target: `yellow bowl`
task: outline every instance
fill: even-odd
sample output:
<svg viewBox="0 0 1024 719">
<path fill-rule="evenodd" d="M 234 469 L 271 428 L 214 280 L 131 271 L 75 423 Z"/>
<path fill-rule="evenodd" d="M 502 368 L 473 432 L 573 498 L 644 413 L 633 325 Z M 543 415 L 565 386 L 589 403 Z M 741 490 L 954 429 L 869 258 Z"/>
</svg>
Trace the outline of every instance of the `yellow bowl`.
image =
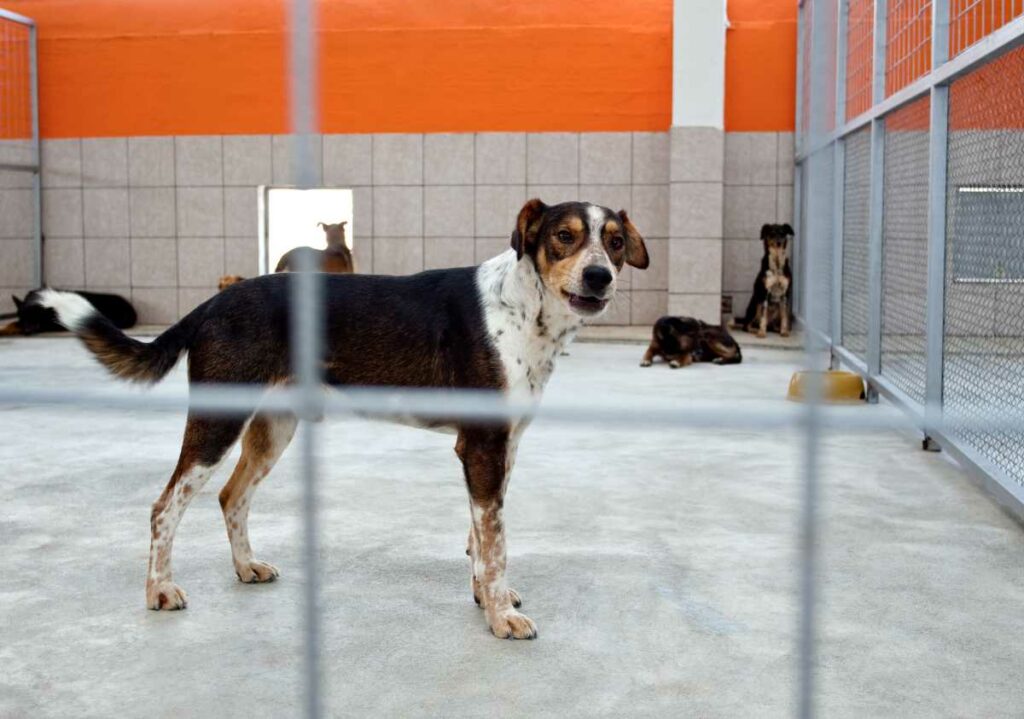
<svg viewBox="0 0 1024 719">
<path fill-rule="evenodd" d="M 837 371 L 815 372 L 801 371 L 794 373 L 789 384 L 787 399 L 794 401 L 805 401 L 809 392 L 808 388 L 813 376 L 820 384 L 821 402 L 841 404 L 846 403 L 856 403 L 865 399 L 865 389 L 863 381 L 859 375 L 846 371 Z"/>
</svg>

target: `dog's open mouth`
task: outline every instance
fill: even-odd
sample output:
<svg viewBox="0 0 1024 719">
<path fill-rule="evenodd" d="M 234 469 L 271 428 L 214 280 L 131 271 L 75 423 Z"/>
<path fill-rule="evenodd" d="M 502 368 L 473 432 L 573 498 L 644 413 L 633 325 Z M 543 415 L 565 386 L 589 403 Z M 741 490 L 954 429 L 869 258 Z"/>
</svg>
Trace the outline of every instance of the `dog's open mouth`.
<svg viewBox="0 0 1024 719">
<path fill-rule="evenodd" d="M 578 312 L 585 314 L 594 314 L 602 310 L 608 302 L 608 299 L 604 299 L 591 296 L 584 296 L 571 293 L 563 290 L 563 293 L 567 298 L 571 307 Z"/>
</svg>

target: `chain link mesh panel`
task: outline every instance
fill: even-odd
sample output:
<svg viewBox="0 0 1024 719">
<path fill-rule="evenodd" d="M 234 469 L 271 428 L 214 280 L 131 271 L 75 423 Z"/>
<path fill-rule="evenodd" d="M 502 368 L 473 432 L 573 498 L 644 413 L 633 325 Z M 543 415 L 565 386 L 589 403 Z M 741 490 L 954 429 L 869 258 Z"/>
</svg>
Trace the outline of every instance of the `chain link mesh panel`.
<svg viewBox="0 0 1024 719">
<path fill-rule="evenodd" d="M 846 120 L 851 119 L 868 110 L 872 103 L 873 53 L 874 0 L 849 0 L 847 19 L 846 94 Z"/>
<path fill-rule="evenodd" d="M 30 29 L 22 24 L 0 18 L 0 162 L 24 164 L 33 163 L 35 158 L 33 140 Z"/>
<path fill-rule="evenodd" d="M 869 314 L 868 298 L 869 294 L 869 223 L 870 187 L 871 131 L 869 126 L 849 136 L 845 144 L 845 157 L 842 244 L 842 343 L 849 351 L 860 359 L 866 362 Z"/>
<path fill-rule="evenodd" d="M 887 11 L 886 80 L 886 95 L 890 95 L 927 73 L 931 68 L 931 41 L 932 9 L 931 0 L 889 0 Z"/>
<path fill-rule="evenodd" d="M 882 268 L 882 320 L 881 369 L 884 376 L 916 402 L 923 404 L 925 400 L 926 365 L 927 237 L 930 99 L 926 96 L 886 116 L 885 122 Z"/>
<path fill-rule="evenodd" d="M 955 56 L 995 30 L 1024 13 L 1024 0 L 950 0 L 949 43 L 950 58 Z"/>
<path fill-rule="evenodd" d="M 946 291 L 943 395 L 945 419 L 962 440 L 1020 484 L 1024 486 L 1024 431 L 981 432 L 955 429 L 959 421 L 1001 418 L 1021 427 L 1024 416 L 1024 81 L 1024 48 L 1020 48 L 955 81 L 950 87 L 947 193 Z"/>
</svg>

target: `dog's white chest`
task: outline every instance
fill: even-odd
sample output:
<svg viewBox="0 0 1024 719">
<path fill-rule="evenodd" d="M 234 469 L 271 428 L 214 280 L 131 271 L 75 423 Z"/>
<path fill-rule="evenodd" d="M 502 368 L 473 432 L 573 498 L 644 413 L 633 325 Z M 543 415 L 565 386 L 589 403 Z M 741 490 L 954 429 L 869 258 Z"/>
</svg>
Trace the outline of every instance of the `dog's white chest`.
<svg viewBox="0 0 1024 719">
<path fill-rule="evenodd" d="M 580 325 L 580 321 L 549 300 L 538 275 L 526 262 L 517 262 L 515 253 L 511 250 L 483 264 L 479 269 L 477 281 L 481 294 L 487 331 L 503 368 L 509 394 L 513 396 L 539 395 L 553 372 L 556 360 L 564 347 L 571 341 Z"/>
</svg>

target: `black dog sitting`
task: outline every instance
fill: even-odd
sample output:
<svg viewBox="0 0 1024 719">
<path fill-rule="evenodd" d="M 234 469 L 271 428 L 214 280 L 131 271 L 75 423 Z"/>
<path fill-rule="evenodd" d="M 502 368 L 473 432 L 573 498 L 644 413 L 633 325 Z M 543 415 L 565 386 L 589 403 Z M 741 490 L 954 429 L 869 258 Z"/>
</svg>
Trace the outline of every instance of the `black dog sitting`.
<svg viewBox="0 0 1024 719">
<path fill-rule="evenodd" d="M 788 258 L 788 244 L 794 233 L 793 228 L 788 224 L 766 224 L 760 229 L 764 250 L 759 272 L 755 279 L 752 295 L 744 316 L 734 320 L 733 326 L 751 332 L 756 330 L 758 337 L 765 337 L 768 329 L 777 330 L 781 336 L 788 336 L 790 332 L 791 311 L 792 275 Z"/>
<path fill-rule="evenodd" d="M 661 318 L 654 324 L 652 340 L 640 363 L 640 367 L 650 367 L 656 355 L 666 359 L 671 368 L 683 367 L 695 362 L 712 362 L 716 364 L 738 364 L 743 360 L 739 346 L 724 326 L 710 325 L 694 318 L 665 316 Z"/>
<path fill-rule="evenodd" d="M 39 304 L 38 296 L 39 290 L 32 290 L 22 299 L 12 295 L 17 312 L 7 317 L 18 317 L 15 321 L 8 324 L 0 329 L 0 335 L 23 335 L 27 336 L 45 332 L 65 332 L 65 328 L 56 322 L 54 311 Z M 132 327 L 137 323 L 137 312 L 128 301 L 119 295 L 79 291 L 74 292 L 84 298 L 117 327 L 123 330 Z"/>
</svg>

